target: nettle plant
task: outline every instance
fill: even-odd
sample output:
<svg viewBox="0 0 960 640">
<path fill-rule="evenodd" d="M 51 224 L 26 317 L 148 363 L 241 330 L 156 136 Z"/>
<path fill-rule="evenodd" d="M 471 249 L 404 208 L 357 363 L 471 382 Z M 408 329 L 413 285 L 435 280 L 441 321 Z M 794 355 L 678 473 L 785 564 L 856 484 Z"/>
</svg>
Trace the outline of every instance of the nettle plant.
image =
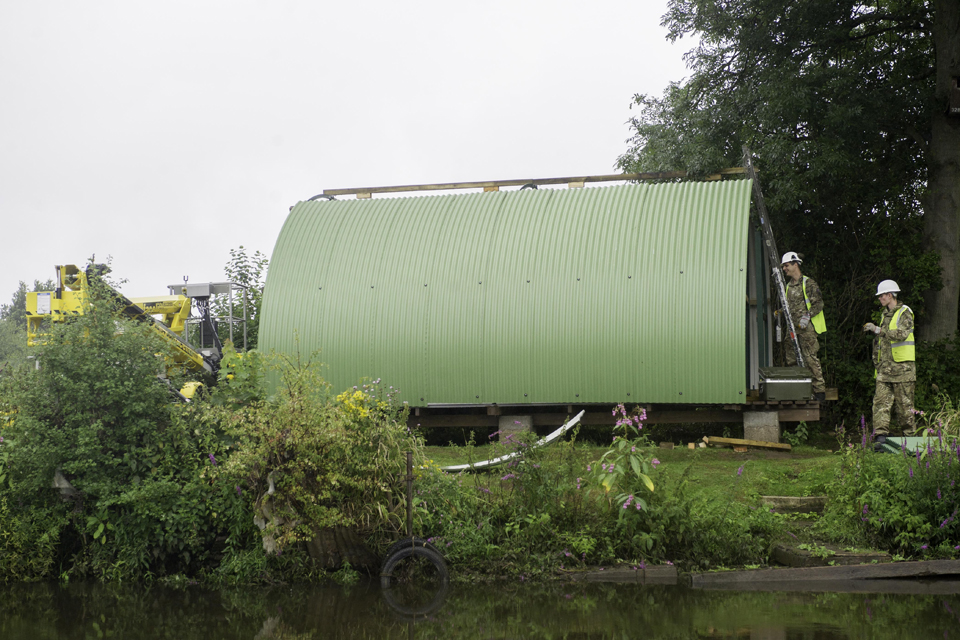
<svg viewBox="0 0 960 640">
<path fill-rule="evenodd" d="M 587 466 L 587 481 L 602 490 L 611 504 L 616 504 L 621 508 L 620 517 L 621 521 L 629 513 L 647 509 L 647 503 L 640 495 L 642 488 L 654 493 L 655 487 L 650 475 L 659 463 L 657 459 L 648 460 L 644 450 L 648 443 L 642 435 L 643 422 L 646 418 L 646 411 L 638 408 L 633 414 L 629 414 L 621 402 L 611 413 L 617 418 L 612 445 L 599 460 Z"/>
</svg>

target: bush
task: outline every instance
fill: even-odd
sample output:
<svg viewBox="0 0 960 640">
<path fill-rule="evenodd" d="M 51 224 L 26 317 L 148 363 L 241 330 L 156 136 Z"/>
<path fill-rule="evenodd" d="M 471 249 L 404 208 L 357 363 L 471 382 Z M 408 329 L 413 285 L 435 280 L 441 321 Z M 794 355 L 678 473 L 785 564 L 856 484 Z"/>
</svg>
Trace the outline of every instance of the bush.
<svg viewBox="0 0 960 640">
<path fill-rule="evenodd" d="M 313 539 L 322 529 L 345 526 L 362 530 L 369 535 L 393 536 L 403 524 L 402 513 L 406 451 L 413 451 L 418 462 L 422 457 L 422 443 L 406 426 L 406 408 L 395 401 L 395 391 L 382 389 L 378 381 L 362 384 L 334 399 L 314 363 L 291 359 L 280 367 L 281 387 L 274 399 L 256 402 L 233 410 L 211 408 L 213 418 L 235 442 L 235 451 L 223 465 L 208 470 L 210 479 L 225 479 L 248 492 L 268 552 L 280 553 L 290 546 Z"/>
<path fill-rule="evenodd" d="M 960 473 L 960 446 L 956 438 L 945 437 L 941 431 L 929 433 L 925 445 L 912 454 L 902 448 L 899 455 L 878 454 L 873 451 L 873 439 L 862 421 L 856 442 L 845 442 L 842 451 L 843 458 L 836 480 L 827 488 L 830 497 L 823 521 L 823 528 L 843 539 L 885 549 L 906 556 L 924 556 L 928 554 L 955 557 L 960 549 L 960 522 L 956 519 L 960 508 L 960 489 L 955 485 Z"/>
</svg>

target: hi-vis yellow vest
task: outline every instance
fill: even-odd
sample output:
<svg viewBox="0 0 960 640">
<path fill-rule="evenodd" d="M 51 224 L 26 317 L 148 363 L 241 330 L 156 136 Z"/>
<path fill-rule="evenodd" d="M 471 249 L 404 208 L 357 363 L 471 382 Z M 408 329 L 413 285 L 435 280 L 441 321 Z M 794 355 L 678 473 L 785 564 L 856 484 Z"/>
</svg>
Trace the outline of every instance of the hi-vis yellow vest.
<svg viewBox="0 0 960 640">
<path fill-rule="evenodd" d="M 811 322 L 817 334 L 823 334 L 826 330 L 825 319 L 823 311 L 822 311 L 815 316 L 811 318 Z M 811 305 L 806 292 L 806 282 L 809 278 L 806 276 L 802 276 L 802 290 L 807 309 L 810 309 Z M 790 284 L 787 284 L 786 291 L 786 295 L 789 295 L 789 290 Z"/>
<path fill-rule="evenodd" d="M 915 361 L 915 340 L 912 330 L 906 340 L 901 342 L 891 343 L 893 360 L 897 362 L 911 361 Z M 909 307 L 902 305 L 894 314 L 889 325 L 889 330 L 895 330 L 898 326 L 899 319 L 904 310 L 909 310 Z"/>
</svg>

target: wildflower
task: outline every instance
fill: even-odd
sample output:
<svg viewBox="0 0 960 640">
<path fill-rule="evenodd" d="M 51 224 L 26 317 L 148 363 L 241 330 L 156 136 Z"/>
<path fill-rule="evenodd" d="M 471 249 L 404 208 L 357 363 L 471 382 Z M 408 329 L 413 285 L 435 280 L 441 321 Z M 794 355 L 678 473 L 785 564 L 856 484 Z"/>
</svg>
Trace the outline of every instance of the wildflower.
<svg viewBox="0 0 960 640">
<path fill-rule="evenodd" d="M 639 563 L 639 568 L 641 569 L 645 569 L 645 563 L 641 561 L 640 565 Z"/>
<path fill-rule="evenodd" d="M 925 544 L 921 546 L 921 550 L 926 550 L 928 549 L 928 545 L 926 544 Z"/>
<path fill-rule="evenodd" d="M 213 453 L 210 453 L 208 456 L 211 463 L 216 466 L 218 464 L 215 458 Z"/>
<path fill-rule="evenodd" d="M 938 500 L 942 499 L 941 491 L 939 487 L 937 490 L 937 498 Z"/>
<path fill-rule="evenodd" d="M 666 564 L 670 566 L 673 566 L 674 562 L 673 564 L 671 561 L 666 561 Z"/>
<path fill-rule="evenodd" d="M 636 447 L 634 446 L 631 447 L 631 452 L 635 452 L 636 451 Z"/>
<path fill-rule="evenodd" d="M 739 477 L 741 476 L 744 469 L 744 465 L 742 465 L 738 468 L 737 472 L 737 476 Z"/>
<path fill-rule="evenodd" d="M 238 495 L 238 496 L 242 496 L 242 491 L 240 486 L 238 484 L 235 488 Z"/>
<path fill-rule="evenodd" d="M 577 489 L 580 490 L 581 488 L 581 478 L 578 477 L 576 480 L 577 484 Z"/>
<path fill-rule="evenodd" d="M 592 471 L 591 466 L 592 465 L 587 465 L 587 470 L 588 472 Z"/>
<path fill-rule="evenodd" d="M 509 473 L 502 477 L 501 476 L 501 481 L 506 481 L 504 480 L 512 479 L 516 477 L 516 475 L 512 473 Z"/>
<path fill-rule="evenodd" d="M 657 459 L 655 458 L 651 460 L 651 463 L 655 469 L 660 463 L 661 462 Z"/>
<path fill-rule="evenodd" d="M 911 466 L 909 469 L 909 474 L 910 478 L 913 478 L 914 476 L 913 469 Z"/>
</svg>

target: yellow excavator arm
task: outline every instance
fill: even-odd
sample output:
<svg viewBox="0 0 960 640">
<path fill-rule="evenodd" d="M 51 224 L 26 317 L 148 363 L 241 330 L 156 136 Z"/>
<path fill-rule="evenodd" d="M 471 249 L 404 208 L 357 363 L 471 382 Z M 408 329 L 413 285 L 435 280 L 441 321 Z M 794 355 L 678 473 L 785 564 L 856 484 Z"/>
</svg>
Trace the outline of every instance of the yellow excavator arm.
<svg viewBox="0 0 960 640">
<path fill-rule="evenodd" d="M 220 357 L 219 349 L 205 349 L 203 353 L 194 348 L 182 338 L 191 310 L 191 299 L 182 295 L 175 295 L 135 298 L 129 299 L 104 283 L 110 293 L 119 303 L 122 314 L 132 319 L 151 322 L 152 328 L 172 347 L 174 362 L 191 370 L 216 373 Z M 28 293 L 26 303 L 28 345 L 34 346 L 43 342 L 43 321 L 59 322 L 83 314 L 88 305 L 87 299 L 91 266 L 86 272 L 74 265 L 57 266 L 57 290 L 50 292 Z"/>
</svg>

